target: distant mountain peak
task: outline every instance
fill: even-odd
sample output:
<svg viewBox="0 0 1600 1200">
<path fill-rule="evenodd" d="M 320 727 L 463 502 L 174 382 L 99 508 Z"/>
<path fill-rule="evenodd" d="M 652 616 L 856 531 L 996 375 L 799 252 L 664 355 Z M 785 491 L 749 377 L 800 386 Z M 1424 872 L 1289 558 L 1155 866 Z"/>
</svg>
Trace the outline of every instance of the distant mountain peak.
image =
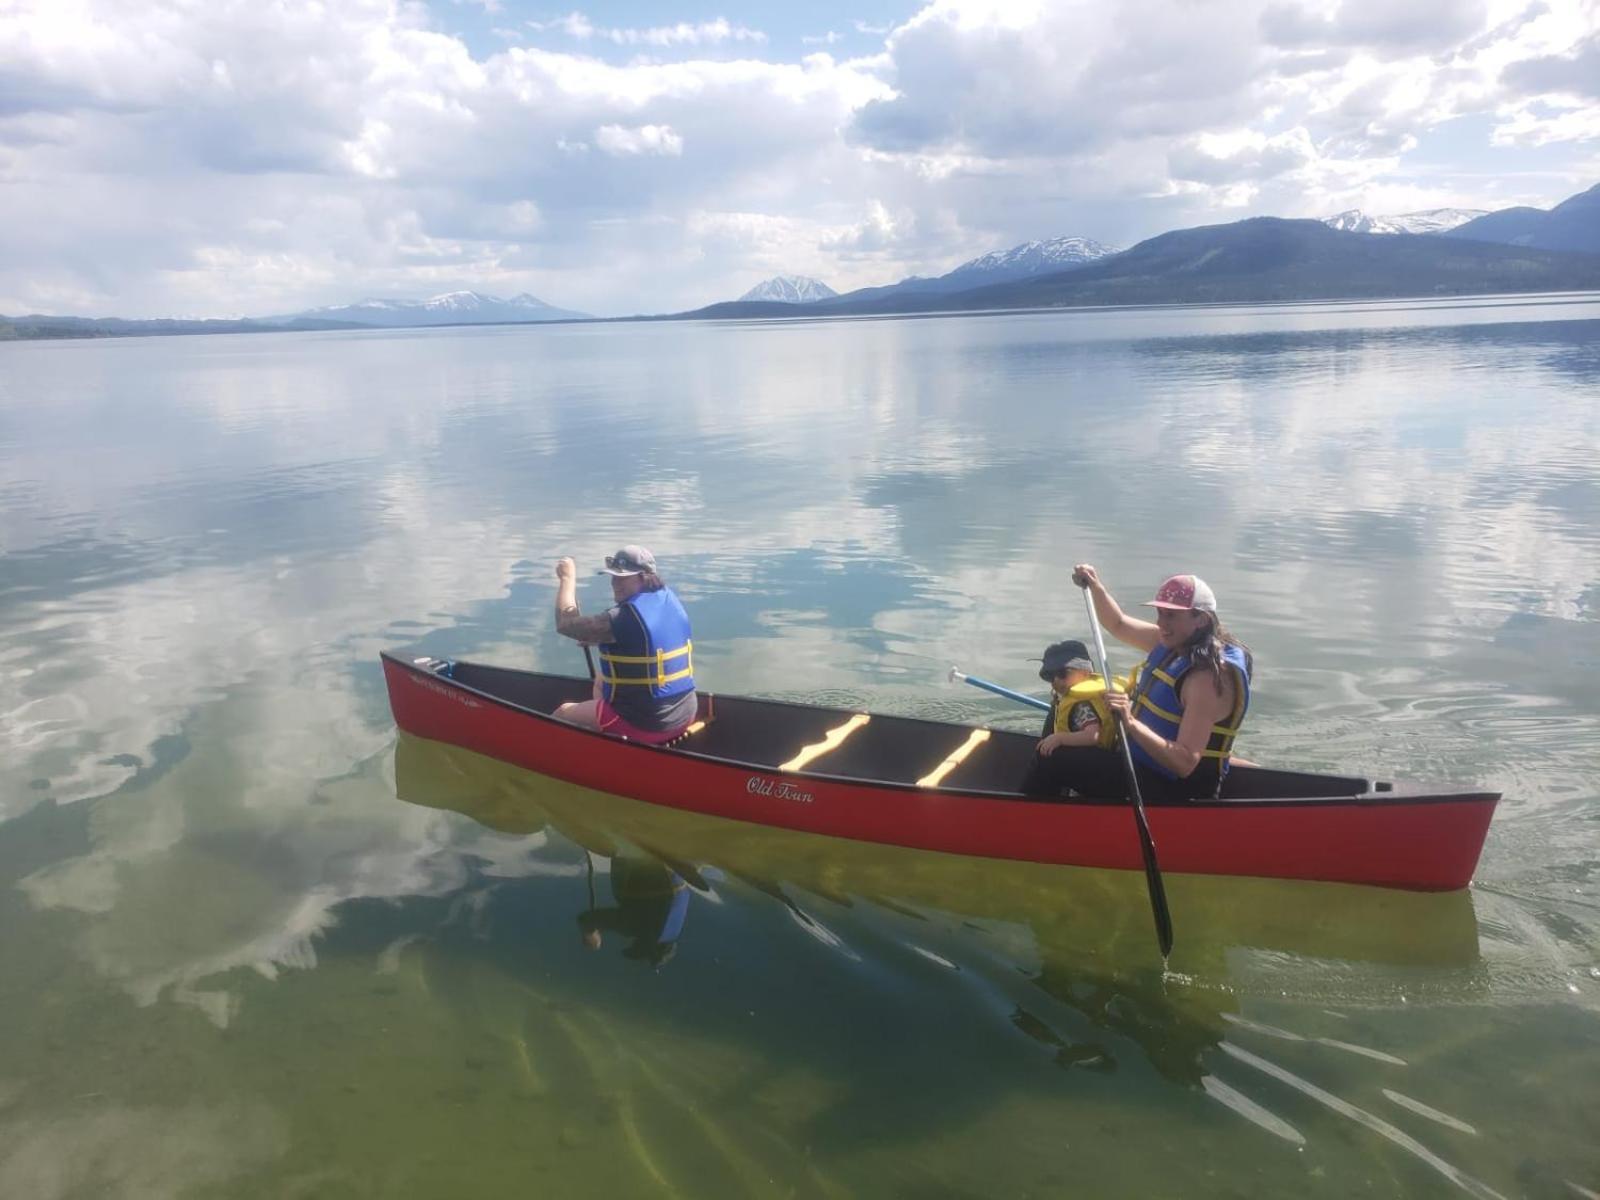
<svg viewBox="0 0 1600 1200">
<path fill-rule="evenodd" d="M 1323 223 L 1336 230 L 1380 234 L 1429 234 L 1447 232 L 1486 214 L 1486 210 L 1450 208 L 1441 208 L 1388 216 L 1369 216 L 1359 209 L 1346 210 L 1332 217 L 1322 219 Z"/>
<path fill-rule="evenodd" d="M 778 276 L 758 284 L 740 297 L 740 301 L 761 301 L 802 304 L 830 298 L 838 295 L 833 289 L 813 278 L 801 276 Z"/>
<path fill-rule="evenodd" d="M 1034 240 L 978 257 L 960 265 L 942 278 L 949 280 L 1002 273 L 1012 278 L 1067 269 L 1086 264 L 1118 252 L 1090 238 L 1071 236 L 1042 241 Z"/>
</svg>

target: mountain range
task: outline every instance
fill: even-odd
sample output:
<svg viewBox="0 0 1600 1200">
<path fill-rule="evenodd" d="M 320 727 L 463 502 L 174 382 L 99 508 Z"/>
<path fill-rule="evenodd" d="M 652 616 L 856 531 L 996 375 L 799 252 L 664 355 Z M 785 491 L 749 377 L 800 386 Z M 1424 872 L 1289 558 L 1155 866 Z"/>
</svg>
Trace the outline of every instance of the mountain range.
<svg viewBox="0 0 1600 1200">
<path fill-rule="evenodd" d="M 1031 241 L 972 259 L 937 277 L 909 277 L 894 284 L 860 289 L 821 302 L 829 307 L 888 302 L 889 298 L 916 295 L 924 299 L 1071 269 L 1114 255 L 1117 251 L 1091 239 L 1080 237 L 1061 237 L 1045 241 Z"/>
<path fill-rule="evenodd" d="M 1436 210 L 1375 219 L 1353 211 L 1322 221 L 1264 217 L 1164 233 L 1120 252 L 1080 237 L 1031 242 L 965 262 L 947 274 L 838 294 L 814 280 L 784 276 L 746 294 L 779 294 L 783 299 L 741 299 L 654 319 L 823 316 L 1068 306 L 1287 301 L 1600 290 L 1600 184 L 1547 210 L 1519 207 L 1472 216 L 1470 210 Z M 506 300 L 473 292 L 456 292 L 421 301 L 370 300 L 256 321 L 128 321 L 111 318 L 0 317 L 0 339 L 442 325 L 583 319 L 583 314 L 558 308 L 525 294 Z"/>
<path fill-rule="evenodd" d="M 1526 207 L 1515 207 L 1486 214 L 1451 231 L 1452 237 L 1503 243 L 1530 248 L 1600 254 L 1600 183 L 1586 191 L 1571 197 L 1549 210 Z"/>
<path fill-rule="evenodd" d="M 220 333 L 247 333 L 277 331 L 321 331 L 355 328 L 353 324 L 311 319 L 286 319 L 272 324 L 250 319 L 194 319 L 172 318 L 153 319 L 91 318 L 30 314 L 16 317 L 0 316 L 0 341 L 13 340 L 178 335 Z"/>
<path fill-rule="evenodd" d="M 914 279 L 884 288 L 869 288 L 783 311 L 766 304 L 721 303 L 676 316 L 721 318 L 802 315 L 854 315 L 1069 306 L 1252 302 L 1538 292 L 1600 289 L 1600 184 L 1550 210 L 1511 209 L 1472 218 L 1439 232 L 1402 232 L 1398 226 L 1407 222 L 1419 229 L 1445 224 L 1467 210 L 1440 210 L 1372 220 L 1351 212 L 1325 221 L 1264 218 L 1170 232 L 1075 266 L 953 291 L 933 291 Z M 1371 232 L 1339 228 L 1370 221 Z"/>
<path fill-rule="evenodd" d="M 174 334 L 344 330 L 366 328 L 415 328 L 451 325 L 524 323 L 591 319 L 588 314 L 554 307 L 526 293 L 505 300 L 473 291 L 456 291 L 422 300 L 368 299 L 349 305 L 324 307 L 270 317 L 216 320 L 89 318 L 42 316 L 0 317 L 0 340 L 87 337 L 148 336 Z"/>
<path fill-rule="evenodd" d="M 302 321 L 333 322 L 341 326 L 394 327 L 408 328 L 446 325 L 516 323 L 587 319 L 589 314 L 555 307 L 527 293 L 504 299 L 472 291 L 454 291 L 422 300 L 366 299 L 350 305 L 323 307 L 278 317 L 264 318 L 266 325 Z"/>
<path fill-rule="evenodd" d="M 1243 303 L 1600 289 L 1600 257 L 1485 243 L 1437 235 L 1355 233 L 1331 229 L 1320 221 L 1256 218 L 1226 225 L 1202 227 L 1159 235 L 1101 263 L 1015 285 L 979 289 L 959 296 L 963 308 L 1180 303 Z"/>
</svg>

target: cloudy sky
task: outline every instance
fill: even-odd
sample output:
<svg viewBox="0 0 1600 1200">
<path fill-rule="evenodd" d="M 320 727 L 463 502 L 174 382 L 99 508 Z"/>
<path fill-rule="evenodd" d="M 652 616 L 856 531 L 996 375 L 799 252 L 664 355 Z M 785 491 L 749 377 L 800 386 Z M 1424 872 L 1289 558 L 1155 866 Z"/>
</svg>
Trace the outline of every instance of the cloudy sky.
<svg viewBox="0 0 1600 1200">
<path fill-rule="evenodd" d="M 825 0 L 805 5 L 623 0 L 572 9 L 519 0 L 0 0 L 0 312 L 141 316 L 260 315 L 375 296 L 420 297 L 460 288 L 519 293 L 604 316 L 679 310 L 734 296 L 774 273 L 810 274 L 840 290 L 944 271 L 971 257 L 1028 239 L 1080 234 L 1120 247 L 1168 229 L 1259 215 L 1324 216 L 1353 206 L 1384 215 L 1431 207 L 1548 206 L 1600 180 L 1600 0 Z"/>
</svg>

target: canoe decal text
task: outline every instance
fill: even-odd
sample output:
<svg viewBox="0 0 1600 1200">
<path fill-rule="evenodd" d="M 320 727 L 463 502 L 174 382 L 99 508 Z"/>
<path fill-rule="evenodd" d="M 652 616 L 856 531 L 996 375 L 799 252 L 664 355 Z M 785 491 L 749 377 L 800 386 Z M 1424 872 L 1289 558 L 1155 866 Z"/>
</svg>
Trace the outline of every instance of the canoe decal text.
<svg viewBox="0 0 1600 1200">
<path fill-rule="evenodd" d="M 451 699 L 467 707 L 476 708 L 481 706 L 479 702 L 464 693 L 429 679 L 412 675 L 412 680 L 420 686 L 438 693 Z"/>
<path fill-rule="evenodd" d="M 771 779 L 752 775 L 747 780 L 746 789 L 749 794 L 766 796 L 789 801 L 808 804 L 813 802 L 814 798 L 811 793 L 801 790 L 787 781 Z"/>
</svg>

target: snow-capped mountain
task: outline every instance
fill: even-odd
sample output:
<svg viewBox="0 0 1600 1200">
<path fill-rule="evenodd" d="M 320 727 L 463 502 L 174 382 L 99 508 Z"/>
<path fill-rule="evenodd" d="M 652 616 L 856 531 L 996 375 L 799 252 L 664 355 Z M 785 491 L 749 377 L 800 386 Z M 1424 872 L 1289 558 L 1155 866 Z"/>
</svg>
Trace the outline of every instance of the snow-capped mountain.
<svg viewBox="0 0 1600 1200">
<path fill-rule="evenodd" d="M 765 281 L 752 288 L 738 299 L 742 301 L 761 301 L 803 304 L 834 297 L 838 293 L 814 278 L 795 276 L 780 276 Z"/>
<path fill-rule="evenodd" d="M 1382 234 L 1435 234 L 1448 231 L 1484 215 L 1487 210 L 1442 208 L 1389 216 L 1370 216 L 1357 209 L 1348 210 L 1324 220 L 1325 224 L 1337 230 Z"/>
<path fill-rule="evenodd" d="M 968 261 L 940 278 L 941 283 L 969 287 L 1069 269 L 1112 255 L 1117 251 L 1091 239 L 1080 237 L 1061 237 L 1045 241 L 1030 241 Z"/>
<path fill-rule="evenodd" d="M 505 299 L 471 291 L 456 291 L 421 300 L 367 298 L 351 305 L 329 306 L 271 319 L 276 322 L 304 319 L 347 322 L 378 327 L 419 327 L 454 324 L 532 322 L 582 318 L 588 314 L 554 307 L 527 293 Z"/>
<path fill-rule="evenodd" d="M 1075 269 L 1119 252 L 1085 237 L 1061 237 L 1045 241 L 1031 241 L 967 261 L 944 275 L 934 277 L 910 276 L 894 284 L 858 289 L 839 297 L 827 289 L 802 302 L 819 302 L 824 310 L 905 293 L 941 295 L 1048 274 Z M 794 296 L 764 290 L 780 284 L 816 281 L 774 280 L 746 293 L 740 300 L 794 300 Z"/>
<path fill-rule="evenodd" d="M 899 292 L 909 291 L 945 294 L 1074 269 L 1118 253 L 1115 249 L 1085 237 L 1061 237 L 1045 241 L 1030 241 L 967 261 L 946 274 L 933 278 L 911 277 L 883 290 Z"/>
</svg>

